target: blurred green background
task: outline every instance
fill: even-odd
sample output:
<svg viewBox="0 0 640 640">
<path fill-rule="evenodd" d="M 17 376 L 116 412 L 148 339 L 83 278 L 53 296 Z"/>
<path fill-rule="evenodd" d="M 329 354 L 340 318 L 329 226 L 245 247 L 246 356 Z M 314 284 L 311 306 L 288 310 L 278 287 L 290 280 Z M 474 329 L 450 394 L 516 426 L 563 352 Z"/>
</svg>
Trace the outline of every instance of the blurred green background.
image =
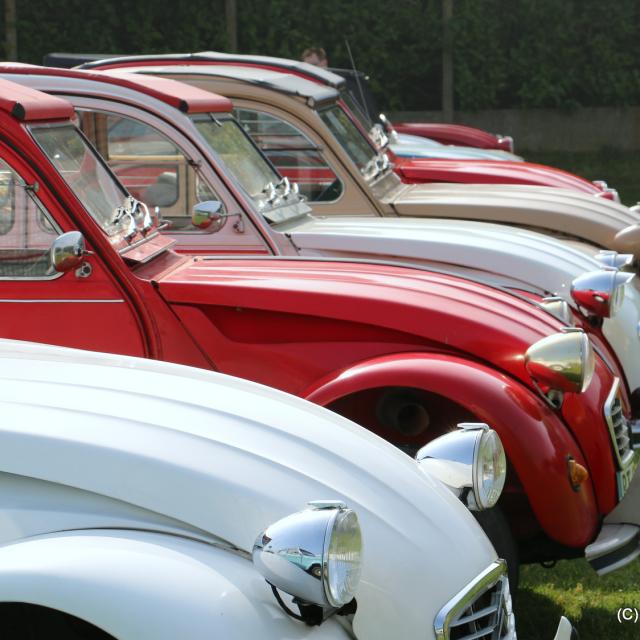
<svg viewBox="0 0 640 640">
<path fill-rule="evenodd" d="M 599 151 L 587 152 L 549 152 L 518 150 L 526 160 L 561 168 L 591 180 L 600 179 L 605 180 L 609 186 L 618 189 L 623 204 L 634 205 L 640 201 L 640 153 L 633 151 L 622 151 L 610 148 L 606 148 Z M 640 639 L 640 626 L 636 637 Z"/>
<path fill-rule="evenodd" d="M 640 69 L 637 63 L 640 22 L 640 2 L 635 0 L 453 0 L 452 34 L 456 110 L 520 107 L 574 108 L 580 106 L 620 106 L 640 103 Z M 344 39 L 348 40 L 358 68 L 369 74 L 381 108 L 388 111 L 441 109 L 442 0 L 326 0 L 307 2 L 296 0 L 236 0 L 238 51 L 298 58 L 306 46 L 324 46 L 332 66 L 351 66 Z M 111 53 L 184 52 L 212 49 L 228 50 L 225 0 L 112 0 L 92 3 L 85 0 L 17 0 L 18 60 L 41 64 L 43 55 L 51 51 Z M 0 28 L 4 30 L 4 16 L 0 14 Z"/>
</svg>

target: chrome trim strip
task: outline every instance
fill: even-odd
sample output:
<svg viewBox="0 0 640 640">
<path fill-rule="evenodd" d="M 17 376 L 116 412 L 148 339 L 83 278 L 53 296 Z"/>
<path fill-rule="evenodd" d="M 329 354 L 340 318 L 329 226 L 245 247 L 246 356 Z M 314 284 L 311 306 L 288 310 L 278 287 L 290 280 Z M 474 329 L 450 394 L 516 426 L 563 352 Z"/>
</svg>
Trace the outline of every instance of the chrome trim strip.
<svg viewBox="0 0 640 640">
<path fill-rule="evenodd" d="M 0 303 L 124 303 L 124 299 L 0 299 Z"/>
<path fill-rule="evenodd" d="M 451 622 L 460 614 L 482 593 L 495 586 L 502 577 L 506 578 L 507 571 L 506 562 L 502 559 L 498 559 L 488 567 L 463 589 L 447 602 L 437 614 L 434 623 L 434 628 L 436 636 L 436 640 L 448 640 Z"/>
</svg>

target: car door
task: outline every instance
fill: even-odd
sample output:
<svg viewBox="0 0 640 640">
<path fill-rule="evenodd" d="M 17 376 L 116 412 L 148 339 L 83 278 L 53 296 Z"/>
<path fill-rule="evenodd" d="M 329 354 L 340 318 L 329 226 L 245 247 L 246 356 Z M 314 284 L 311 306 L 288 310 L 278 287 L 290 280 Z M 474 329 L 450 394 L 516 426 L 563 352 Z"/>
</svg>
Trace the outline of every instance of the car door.
<svg viewBox="0 0 640 640">
<path fill-rule="evenodd" d="M 234 113 L 239 122 L 280 172 L 294 182 L 298 183 L 299 188 L 316 215 L 378 215 L 376 207 L 352 178 L 349 171 L 308 127 L 293 116 L 271 107 L 249 103 L 241 100 L 234 100 Z"/>
<path fill-rule="evenodd" d="M 20 156 L 4 144 L 0 144 L 0 337 L 32 341 L 130 355 L 146 355 L 145 340 L 135 311 L 120 287 L 97 255 L 89 255 L 80 269 L 62 274 L 51 268 L 50 245 L 63 232 L 74 230 L 74 226 L 53 195 Z"/>
<path fill-rule="evenodd" d="M 270 254 L 268 245 L 234 197 L 227 190 L 211 168 L 194 159 L 196 154 L 185 149 L 189 143 L 163 123 L 151 115 L 123 105 L 113 105 L 104 100 L 76 99 L 80 126 L 127 189 L 159 214 L 167 227 L 165 232 L 177 240 L 177 250 L 190 253 L 219 254 Z M 222 203 L 221 213 L 228 215 L 227 223 L 220 230 L 200 229 L 191 225 L 191 214 L 196 204 L 208 200 L 216 200 Z"/>
</svg>

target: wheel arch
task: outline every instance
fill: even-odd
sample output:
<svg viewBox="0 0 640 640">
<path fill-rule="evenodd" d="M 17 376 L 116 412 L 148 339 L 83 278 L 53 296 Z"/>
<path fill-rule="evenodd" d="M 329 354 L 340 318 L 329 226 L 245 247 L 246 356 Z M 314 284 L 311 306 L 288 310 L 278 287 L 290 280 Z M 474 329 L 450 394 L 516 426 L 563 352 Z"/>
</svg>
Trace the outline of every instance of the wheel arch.
<svg viewBox="0 0 640 640">
<path fill-rule="evenodd" d="M 510 461 L 518 476 L 540 527 L 553 540 L 570 547 L 584 547 L 594 538 L 598 527 L 598 514 L 594 490 L 590 482 L 584 483 L 577 492 L 570 486 L 567 470 L 567 456 L 571 456 L 579 463 L 587 467 L 581 448 L 561 419 L 540 397 L 520 382 L 483 364 L 457 356 L 442 354 L 407 353 L 379 357 L 358 363 L 324 377 L 300 395 L 304 398 L 335 410 L 345 398 L 367 390 L 403 387 L 426 391 L 451 400 L 481 421 L 487 423 L 499 433 Z"/>
</svg>

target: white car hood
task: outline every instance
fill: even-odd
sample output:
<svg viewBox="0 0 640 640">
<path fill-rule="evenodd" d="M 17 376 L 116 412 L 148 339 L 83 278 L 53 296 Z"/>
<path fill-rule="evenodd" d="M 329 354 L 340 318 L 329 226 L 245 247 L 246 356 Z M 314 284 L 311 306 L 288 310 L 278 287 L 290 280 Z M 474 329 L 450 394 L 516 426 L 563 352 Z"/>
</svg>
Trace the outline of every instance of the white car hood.
<svg viewBox="0 0 640 640">
<path fill-rule="evenodd" d="M 500 150 L 451 145 L 444 145 L 430 139 L 412 135 L 397 133 L 395 139 L 390 143 L 390 147 L 394 154 L 400 157 L 445 158 L 464 159 L 482 159 L 506 161 L 523 161 L 523 158 L 507 151 Z"/>
<path fill-rule="evenodd" d="M 389 203 L 399 215 L 417 217 L 460 218 L 519 225 L 575 237 L 599 246 L 624 252 L 633 252 L 640 258 L 640 216 L 625 206 L 605 199 L 558 188 L 523 185 L 453 184 L 417 184 L 406 186 L 394 195 Z"/>
<path fill-rule="evenodd" d="M 357 511 L 364 534 L 364 565 L 354 626 L 358 639 L 429 638 L 435 615 L 444 604 L 495 559 L 495 552 L 468 511 L 441 484 L 426 476 L 411 459 L 369 432 L 326 410 L 273 389 L 223 375 L 171 364 L 0 340 L 0 412 L 0 471 L 90 492 L 171 518 L 219 537 L 248 552 L 259 532 L 268 524 L 303 507 L 311 499 L 341 499 Z"/>
<path fill-rule="evenodd" d="M 577 276 L 602 268 L 593 257 L 599 250 L 583 243 L 561 241 L 552 237 L 519 228 L 480 222 L 431 218 L 332 217 L 322 218 L 307 216 L 303 220 L 275 228 L 289 235 L 302 256 L 329 256 L 389 260 L 445 270 L 463 276 L 481 279 L 490 284 L 533 291 L 542 295 L 560 295 L 574 307 L 570 292 L 571 283 Z M 640 292 L 635 283 L 626 286 L 622 308 L 615 317 L 604 321 L 604 333 L 620 360 L 632 390 L 640 385 L 640 341 L 637 333 L 640 320 Z"/>
</svg>

